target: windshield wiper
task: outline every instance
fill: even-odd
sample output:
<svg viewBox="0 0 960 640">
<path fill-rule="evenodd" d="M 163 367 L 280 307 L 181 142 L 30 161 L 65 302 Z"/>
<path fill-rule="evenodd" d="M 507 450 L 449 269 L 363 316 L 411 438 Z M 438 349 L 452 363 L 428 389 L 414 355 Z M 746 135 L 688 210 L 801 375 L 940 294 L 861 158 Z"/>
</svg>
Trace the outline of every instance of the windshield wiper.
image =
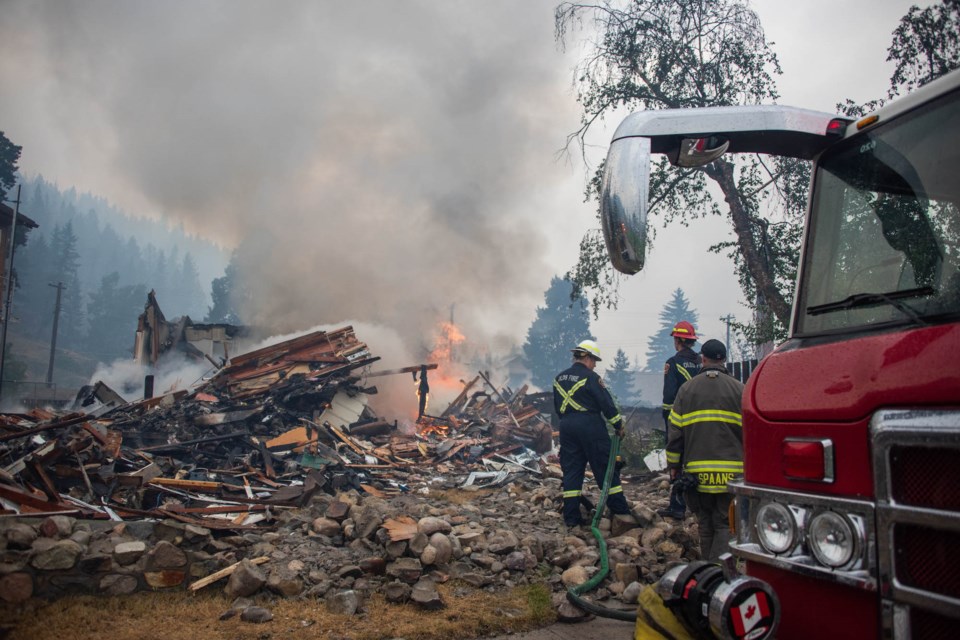
<svg viewBox="0 0 960 640">
<path fill-rule="evenodd" d="M 813 316 L 840 310 L 846 310 L 887 304 L 899 310 L 916 323 L 925 324 L 918 311 L 900 300 L 907 298 L 913 298 L 933 295 L 937 292 L 933 287 L 923 287 L 885 293 L 861 293 L 853 294 L 841 300 L 810 307 L 806 310 L 807 315 Z"/>
</svg>

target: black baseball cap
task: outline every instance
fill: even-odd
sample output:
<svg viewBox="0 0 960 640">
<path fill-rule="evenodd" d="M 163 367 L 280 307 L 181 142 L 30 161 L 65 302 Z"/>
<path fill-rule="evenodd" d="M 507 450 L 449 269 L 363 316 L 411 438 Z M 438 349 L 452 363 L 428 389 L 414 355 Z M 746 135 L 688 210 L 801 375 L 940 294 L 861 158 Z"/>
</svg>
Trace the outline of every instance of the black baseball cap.
<svg viewBox="0 0 960 640">
<path fill-rule="evenodd" d="M 710 339 L 703 343 L 700 352 L 701 355 L 712 360 L 725 360 L 727 353 L 725 345 L 721 341 L 714 339 Z"/>
</svg>

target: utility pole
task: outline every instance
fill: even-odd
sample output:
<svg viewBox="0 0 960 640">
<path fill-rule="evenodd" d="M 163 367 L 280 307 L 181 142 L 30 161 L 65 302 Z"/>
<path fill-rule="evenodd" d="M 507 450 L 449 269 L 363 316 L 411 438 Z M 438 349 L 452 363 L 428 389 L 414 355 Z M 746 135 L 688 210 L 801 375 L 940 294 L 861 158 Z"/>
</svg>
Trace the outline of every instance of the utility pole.
<svg viewBox="0 0 960 640">
<path fill-rule="evenodd" d="M 65 288 L 62 282 L 59 282 L 55 285 L 51 283 L 48 285 L 57 289 L 57 294 L 54 315 L 49 362 L 46 382 L 48 387 L 52 384 L 56 343 L 58 328 L 58 324 L 61 307 L 61 300 L 62 290 Z"/>
<path fill-rule="evenodd" d="M 2 397 L 2 389 L 4 370 L 6 341 L 10 315 L 10 307 L 12 295 L 13 283 L 13 264 L 16 235 L 16 226 L 19 209 L 21 189 L 21 185 L 18 184 L 16 201 L 9 201 L 14 202 L 15 206 L 9 236 L 9 259 L 7 265 L 7 279 L 5 292 L 5 300 L 3 316 L 3 323 L 2 336 L 0 336 L 0 397 Z"/>
<path fill-rule="evenodd" d="M 726 346 L 729 354 L 731 350 L 730 339 L 730 325 L 734 318 L 731 313 L 719 318 L 726 323 Z"/>
</svg>

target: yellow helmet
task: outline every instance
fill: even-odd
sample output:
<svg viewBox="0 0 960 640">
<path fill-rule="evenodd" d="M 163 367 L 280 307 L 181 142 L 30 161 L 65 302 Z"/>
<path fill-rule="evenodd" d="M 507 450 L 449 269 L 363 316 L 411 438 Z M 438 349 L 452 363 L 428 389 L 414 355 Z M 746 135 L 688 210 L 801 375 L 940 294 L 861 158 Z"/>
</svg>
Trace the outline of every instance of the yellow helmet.
<svg viewBox="0 0 960 640">
<path fill-rule="evenodd" d="M 570 350 L 575 353 L 581 352 L 591 356 L 598 361 L 601 361 L 600 351 L 595 341 L 591 340 L 582 340 L 574 349 Z"/>
</svg>

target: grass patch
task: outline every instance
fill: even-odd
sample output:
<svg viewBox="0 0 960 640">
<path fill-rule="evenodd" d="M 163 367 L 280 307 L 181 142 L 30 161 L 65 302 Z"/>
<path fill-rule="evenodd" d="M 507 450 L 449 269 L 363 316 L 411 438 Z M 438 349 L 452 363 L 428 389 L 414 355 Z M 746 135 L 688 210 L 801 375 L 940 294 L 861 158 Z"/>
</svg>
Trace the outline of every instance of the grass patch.
<svg viewBox="0 0 960 640">
<path fill-rule="evenodd" d="M 64 598 L 18 615 L 9 610 L 0 611 L 0 622 L 16 625 L 5 638 L 12 640 L 60 640 L 65 637 L 75 640 L 141 640 L 146 639 L 169 640 L 262 640 L 266 638 L 295 638 L 333 640 L 376 640 L 399 637 L 409 640 L 442 640 L 452 638 L 468 638 L 525 631 L 547 625 L 555 620 L 549 587 L 542 585 L 525 586 L 499 593 L 472 590 L 465 595 L 453 595 L 464 590 L 450 583 L 438 586 L 447 607 L 438 611 L 424 611 L 412 604 L 391 606 L 376 594 L 366 602 L 363 613 L 350 617 L 328 613 L 323 602 L 312 599 L 276 599 L 257 602 L 273 612 L 273 620 L 263 624 L 242 623 L 238 616 L 221 622 L 218 617 L 230 607 L 230 601 L 221 594 L 191 594 L 184 592 L 141 593 L 124 597 L 73 596 Z"/>
</svg>

